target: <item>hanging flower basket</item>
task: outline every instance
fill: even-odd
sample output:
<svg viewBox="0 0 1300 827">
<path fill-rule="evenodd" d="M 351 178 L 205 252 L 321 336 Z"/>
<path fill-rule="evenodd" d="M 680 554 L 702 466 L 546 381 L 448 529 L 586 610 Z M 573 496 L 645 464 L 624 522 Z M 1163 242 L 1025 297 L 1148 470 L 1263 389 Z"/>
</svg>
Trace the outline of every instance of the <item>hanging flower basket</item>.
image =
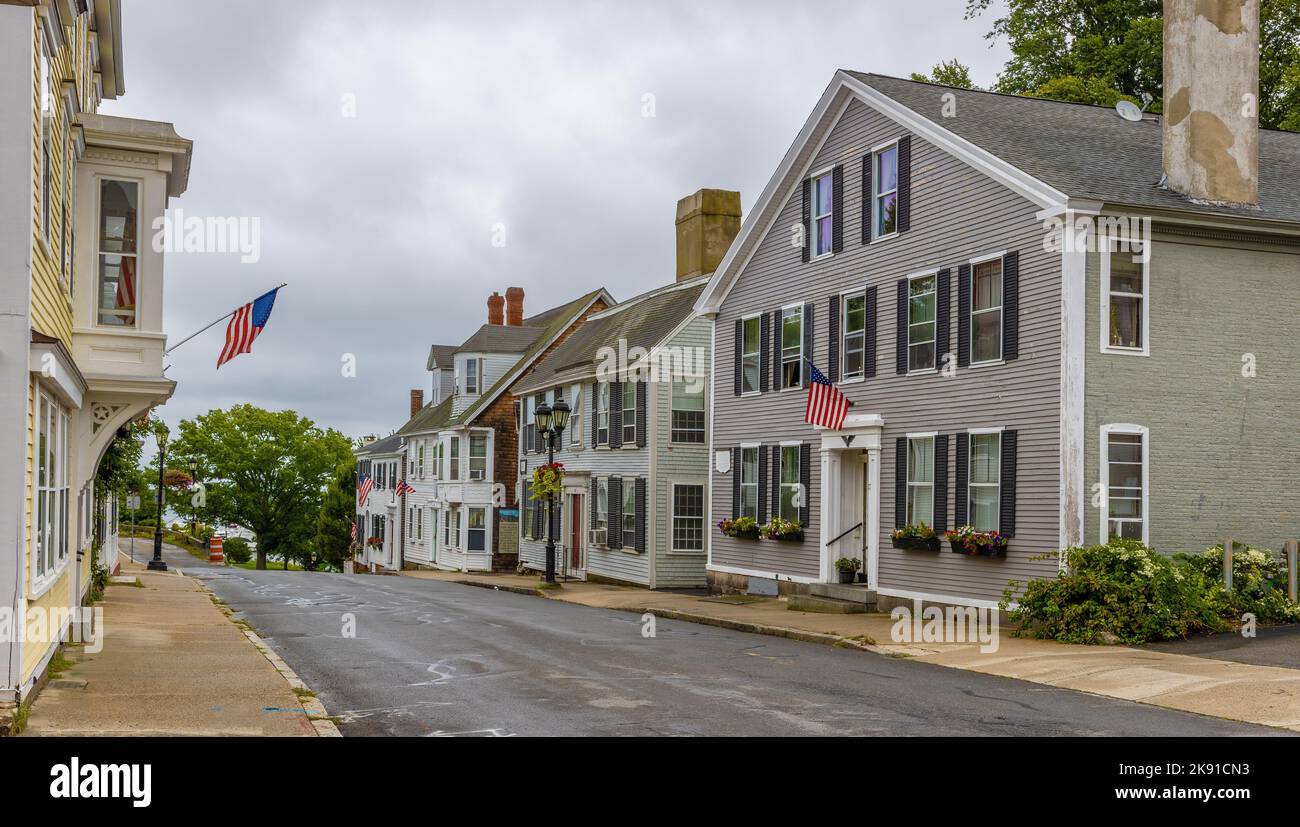
<svg viewBox="0 0 1300 827">
<path fill-rule="evenodd" d="M 803 542 L 804 534 L 801 524 L 796 520 L 787 520 L 778 516 L 773 518 L 759 530 L 762 538 L 788 542 Z"/>
<path fill-rule="evenodd" d="M 892 532 L 891 541 L 893 547 L 906 550 L 939 552 L 940 548 L 940 540 L 933 528 L 924 523 L 920 523 L 915 525 L 909 524 Z"/>
<path fill-rule="evenodd" d="M 741 539 L 756 540 L 760 539 L 761 533 L 760 527 L 754 518 L 746 516 L 734 519 L 723 519 L 718 523 L 718 527 L 722 534 L 727 536 Z"/>
<path fill-rule="evenodd" d="M 946 531 L 944 537 L 949 541 L 951 552 L 968 556 L 980 556 L 998 558 L 1005 558 L 1009 539 L 997 532 L 978 532 L 969 524 L 954 530 Z"/>
<path fill-rule="evenodd" d="M 562 493 L 564 477 L 564 465 L 558 462 L 538 466 L 534 471 L 532 476 L 530 500 L 543 500 Z"/>
<path fill-rule="evenodd" d="M 376 536 L 370 538 L 366 541 L 366 545 L 371 548 L 380 548 L 383 544 L 383 538 Z"/>
</svg>

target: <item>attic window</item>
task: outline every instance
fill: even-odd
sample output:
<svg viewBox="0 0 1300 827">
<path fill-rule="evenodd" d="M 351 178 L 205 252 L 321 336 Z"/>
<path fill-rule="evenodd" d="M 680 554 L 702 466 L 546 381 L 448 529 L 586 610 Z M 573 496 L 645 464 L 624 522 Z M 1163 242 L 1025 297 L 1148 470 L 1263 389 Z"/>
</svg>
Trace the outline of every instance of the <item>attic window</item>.
<svg viewBox="0 0 1300 827">
<path fill-rule="evenodd" d="M 873 177 L 875 184 L 874 206 L 875 224 L 875 237 L 879 238 L 894 234 L 898 231 L 897 220 L 898 180 L 898 145 L 894 144 L 875 152 L 875 173 Z"/>
<path fill-rule="evenodd" d="M 812 215 L 813 251 L 814 257 L 832 253 L 833 237 L 833 179 L 831 170 L 813 179 L 813 211 Z"/>
</svg>

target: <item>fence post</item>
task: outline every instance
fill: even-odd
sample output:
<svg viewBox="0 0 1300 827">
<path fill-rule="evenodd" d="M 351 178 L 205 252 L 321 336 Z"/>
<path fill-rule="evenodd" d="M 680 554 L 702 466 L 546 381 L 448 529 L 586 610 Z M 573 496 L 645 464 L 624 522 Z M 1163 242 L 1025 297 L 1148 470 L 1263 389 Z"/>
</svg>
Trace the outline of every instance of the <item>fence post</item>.
<svg viewBox="0 0 1300 827">
<path fill-rule="evenodd" d="M 1284 547 L 1288 576 L 1288 596 L 1291 602 L 1300 602 L 1298 591 L 1300 576 L 1300 570 L 1298 570 L 1298 562 L 1300 562 L 1300 541 L 1290 540 L 1285 543 Z"/>
<path fill-rule="evenodd" d="M 1224 590 L 1230 592 L 1233 590 L 1233 541 L 1230 537 L 1224 540 L 1223 572 Z"/>
</svg>

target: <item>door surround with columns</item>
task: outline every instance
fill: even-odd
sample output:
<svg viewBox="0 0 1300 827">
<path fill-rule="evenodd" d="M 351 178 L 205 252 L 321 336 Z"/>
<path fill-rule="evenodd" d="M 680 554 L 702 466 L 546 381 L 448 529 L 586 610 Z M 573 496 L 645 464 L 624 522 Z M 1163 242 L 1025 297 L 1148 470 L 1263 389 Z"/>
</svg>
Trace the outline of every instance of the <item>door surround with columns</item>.
<svg viewBox="0 0 1300 827">
<path fill-rule="evenodd" d="M 846 462 L 865 459 L 865 467 L 858 479 L 863 479 L 869 493 L 863 522 L 867 540 L 867 580 L 874 587 L 878 580 L 880 508 L 879 488 L 883 419 L 879 414 L 849 414 L 839 430 L 818 429 L 821 437 L 820 507 L 819 512 L 820 542 L 820 581 L 829 583 L 836 579 L 834 560 L 844 555 L 828 544 L 849 526 L 843 523 L 843 498 L 842 484 Z"/>
</svg>

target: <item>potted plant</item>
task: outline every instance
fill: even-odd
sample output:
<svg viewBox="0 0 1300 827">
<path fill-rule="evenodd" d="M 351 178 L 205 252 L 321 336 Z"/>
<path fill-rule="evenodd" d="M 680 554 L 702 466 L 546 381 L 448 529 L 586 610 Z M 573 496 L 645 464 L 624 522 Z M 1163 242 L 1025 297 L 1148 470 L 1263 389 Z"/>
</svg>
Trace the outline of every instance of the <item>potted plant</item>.
<svg viewBox="0 0 1300 827">
<path fill-rule="evenodd" d="M 719 529 L 724 535 L 742 539 L 751 539 L 755 540 L 760 538 L 760 528 L 754 517 L 743 516 L 735 519 L 723 519 L 718 524 Z"/>
<path fill-rule="evenodd" d="M 787 520 L 776 515 L 766 525 L 761 528 L 761 534 L 762 538 L 791 542 L 801 542 L 804 538 L 804 533 L 798 520 Z"/>
<path fill-rule="evenodd" d="M 367 546 L 373 549 L 377 549 L 383 546 L 383 538 L 378 536 L 371 536 L 366 542 Z"/>
<path fill-rule="evenodd" d="M 908 524 L 902 528 L 893 531 L 891 537 L 893 547 L 906 550 L 929 551 L 936 552 L 940 550 L 940 540 L 933 528 L 923 522 L 916 524 Z"/>
<path fill-rule="evenodd" d="M 944 536 L 949 541 L 952 552 L 969 556 L 1005 557 L 1008 543 L 1008 538 L 996 531 L 986 532 L 977 531 L 972 525 L 967 524 L 946 532 Z"/>
<path fill-rule="evenodd" d="M 838 573 L 839 584 L 851 584 L 855 581 L 857 572 L 861 567 L 861 561 L 856 558 L 841 557 L 834 563 Z"/>
</svg>

